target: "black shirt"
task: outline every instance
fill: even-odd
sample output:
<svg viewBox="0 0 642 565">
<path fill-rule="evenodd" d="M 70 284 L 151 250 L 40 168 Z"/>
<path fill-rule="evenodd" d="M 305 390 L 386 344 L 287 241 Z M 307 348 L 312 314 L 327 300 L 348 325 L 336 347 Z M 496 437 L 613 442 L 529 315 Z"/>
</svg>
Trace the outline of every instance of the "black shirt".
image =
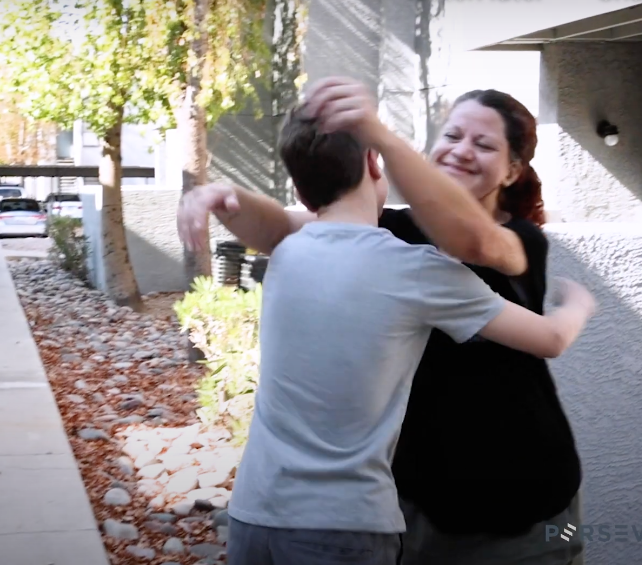
<svg viewBox="0 0 642 565">
<path fill-rule="evenodd" d="M 567 508 L 581 485 L 581 468 L 571 429 L 562 408 L 546 361 L 476 337 L 460 345 L 440 331 L 433 330 L 415 377 L 408 407 L 394 461 L 393 470 L 400 495 L 418 505 L 437 529 L 453 535 L 482 534 L 505 536 L 524 534 L 534 524 L 551 518 Z M 495 291 L 505 298 L 542 314 L 546 288 L 546 263 L 549 244 L 540 228 L 525 220 L 513 219 L 504 225 L 521 237 L 528 260 L 528 271 L 519 277 L 509 277 L 489 268 L 467 265 Z M 415 224 L 407 210 L 384 210 L 379 226 L 389 230 L 397 237 L 413 245 L 430 243 Z"/>
</svg>

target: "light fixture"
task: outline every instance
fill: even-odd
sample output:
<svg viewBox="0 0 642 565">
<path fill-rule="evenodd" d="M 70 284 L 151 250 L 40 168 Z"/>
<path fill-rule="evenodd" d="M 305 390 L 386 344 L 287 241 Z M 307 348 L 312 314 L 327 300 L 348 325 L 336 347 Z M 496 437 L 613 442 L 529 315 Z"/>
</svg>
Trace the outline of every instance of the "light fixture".
<svg viewBox="0 0 642 565">
<path fill-rule="evenodd" d="M 614 125 L 605 120 L 599 122 L 597 129 L 597 134 L 603 139 L 605 144 L 610 147 L 615 146 L 619 141 L 619 132 L 618 128 Z"/>
</svg>

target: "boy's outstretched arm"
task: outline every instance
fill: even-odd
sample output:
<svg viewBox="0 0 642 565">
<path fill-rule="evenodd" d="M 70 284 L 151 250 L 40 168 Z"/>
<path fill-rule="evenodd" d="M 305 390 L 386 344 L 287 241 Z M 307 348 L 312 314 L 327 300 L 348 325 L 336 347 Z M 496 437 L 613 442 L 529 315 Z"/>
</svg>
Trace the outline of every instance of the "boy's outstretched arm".
<svg viewBox="0 0 642 565">
<path fill-rule="evenodd" d="M 213 213 L 221 223 L 247 247 L 269 255 L 277 245 L 288 235 L 297 231 L 306 223 L 317 218 L 313 213 L 302 211 L 286 211 L 280 203 L 274 199 L 231 184 L 213 183 L 198 187 L 183 196 L 180 203 L 177 218 L 177 225 L 180 238 L 187 247 L 197 251 L 203 248 L 209 237 L 209 214 Z"/>
<path fill-rule="evenodd" d="M 514 349 L 526 352 L 541 358 L 554 358 L 559 356 L 574 343 L 595 311 L 595 302 L 593 297 L 583 286 L 566 279 L 559 279 L 562 285 L 561 294 L 561 304 L 549 314 L 542 316 L 508 301 L 501 313 L 490 322 L 478 334 L 487 339 Z"/>
</svg>

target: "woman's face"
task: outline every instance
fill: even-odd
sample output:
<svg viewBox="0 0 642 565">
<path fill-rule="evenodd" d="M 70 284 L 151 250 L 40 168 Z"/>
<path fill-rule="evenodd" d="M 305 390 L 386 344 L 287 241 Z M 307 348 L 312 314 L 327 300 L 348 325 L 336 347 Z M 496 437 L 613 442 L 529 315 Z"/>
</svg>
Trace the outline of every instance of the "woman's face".
<svg viewBox="0 0 642 565">
<path fill-rule="evenodd" d="M 496 110 L 484 106 L 473 100 L 468 100 L 457 105 L 452 111 L 431 153 L 432 158 L 440 169 L 456 179 L 478 199 L 482 200 L 499 191 L 500 187 L 509 185 L 519 176 L 520 168 L 519 163 L 511 162 L 509 145 L 505 133 L 505 125 L 501 116 Z"/>
</svg>

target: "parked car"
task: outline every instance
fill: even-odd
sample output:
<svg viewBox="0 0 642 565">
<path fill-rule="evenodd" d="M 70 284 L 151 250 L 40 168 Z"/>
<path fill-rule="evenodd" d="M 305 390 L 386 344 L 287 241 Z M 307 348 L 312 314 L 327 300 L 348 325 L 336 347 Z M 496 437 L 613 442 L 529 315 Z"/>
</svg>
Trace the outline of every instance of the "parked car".
<svg viewBox="0 0 642 565">
<path fill-rule="evenodd" d="M 40 203 L 37 200 L 28 198 L 3 198 L 0 202 L 0 237 L 14 236 L 29 237 L 46 237 L 46 222 L 47 216 L 41 209 Z"/>
<path fill-rule="evenodd" d="M 7 198 L 22 198 L 24 195 L 24 189 L 21 185 L 0 184 L 0 200 Z"/>
<path fill-rule="evenodd" d="M 82 205 L 80 196 L 76 194 L 58 193 L 53 193 L 48 195 L 44 202 L 44 206 L 46 213 L 50 216 L 61 216 L 82 219 Z"/>
</svg>

